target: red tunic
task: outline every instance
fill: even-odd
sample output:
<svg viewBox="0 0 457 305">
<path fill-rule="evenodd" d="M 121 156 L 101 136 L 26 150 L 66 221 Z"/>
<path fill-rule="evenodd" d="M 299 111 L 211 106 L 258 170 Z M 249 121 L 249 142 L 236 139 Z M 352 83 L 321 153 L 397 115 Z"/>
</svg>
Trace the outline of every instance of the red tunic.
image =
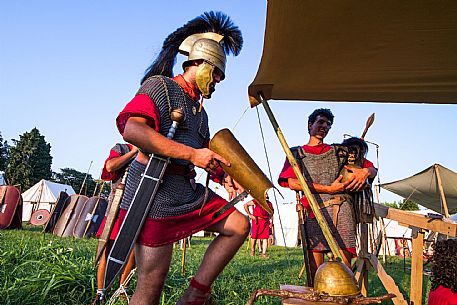
<svg viewBox="0 0 457 305">
<path fill-rule="evenodd" d="M 251 220 L 251 238 L 256 239 L 268 239 L 270 234 L 270 215 L 258 204 L 256 200 L 254 200 L 255 205 L 254 206 L 252 215 L 256 217 L 256 220 Z M 267 202 L 269 206 L 273 211 L 273 207 L 270 201 Z"/>
<path fill-rule="evenodd" d="M 457 305 L 457 293 L 452 291 L 451 289 L 444 287 L 440 285 L 437 289 L 433 290 L 430 291 L 428 299 L 428 305 Z"/>
<path fill-rule="evenodd" d="M 138 237 L 137 242 L 144 245 L 154 247 L 160 246 L 174 242 L 209 227 L 225 218 L 235 210 L 234 206 L 218 218 L 212 219 L 213 215 L 228 202 L 217 195 L 213 199 L 206 203 L 202 211 L 199 209 L 184 215 L 168 217 L 160 219 L 147 218 Z M 138 94 L 127 104 L 117 117 L 116 122 L 119 132 L 123 135 L 127 121 L 131 117 L 142 117 L 146 119 L 148 125 L 158 132 L 160 124 L 160 117 L 158 108 L 148 96 L 143 94 Z M 186 94 L 190 96 L 192 100 L 198 101 L 200 97 L 198 89 L 194 86 L 186 81 L 182 75 L 178 75 L 172 79 L 177 82 L 182 88 Z M 121 209 L 118 220 L 112 232 L 111 238 L 117 235 L 121 224 L 127 211 Z M 223 173 L 219 173 L 216 178 L 220 178 Z"/>
</svg>

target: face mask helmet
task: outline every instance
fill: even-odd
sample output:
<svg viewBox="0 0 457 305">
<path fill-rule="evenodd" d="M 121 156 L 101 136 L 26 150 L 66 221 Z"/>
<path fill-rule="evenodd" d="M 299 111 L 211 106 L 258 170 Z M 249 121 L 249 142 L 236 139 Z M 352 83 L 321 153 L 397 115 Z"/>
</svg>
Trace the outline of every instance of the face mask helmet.
<svg viewBox="0 0 457 305">
<path fill-rule="evenodd" d="M 183 64 L 183 68 L 191 65 L 193 61 L 202 61 L 196 72 L 196 82 L 198 87 L 204 98 L 210 98 L 214 88 L 213 77 L 215 69 L 218 69 L 221 75 L 221 81 L 225 78 L 226 55 L 220 43 L 224 37 L 216 33 L 208 32 L 206 33 L 194 34 L 185 39 L 179 48 L 181 54 L 188 56 L 188 59 Z"/>
<path fill-rule="evenodd" d="M 214 90 L 213 85 L 213 74 L 216 68 L 221 80 L 225 78 L 226 55 L 231 54 L 237 56 L 241 50 L 243 41 L 241 32 L 228 16 L 223 13 L 210 11 L 212 12 L 206 12 L 188 22 L 169 35 L 164 42 L 160 53 L 153 63 L 147 70 L 141 82 L 142 85 L 149 77 L 156 75 L 161 75 L 169 77 L 173 77 L 173 68 L 178 52 L 187 56 L 187 60 L 184 62 L 183 67 L 190 65 L 195 61 L 202 61 L 196 75 L 197 85 L 203 96 L 208 98 Z"/>
</svg>

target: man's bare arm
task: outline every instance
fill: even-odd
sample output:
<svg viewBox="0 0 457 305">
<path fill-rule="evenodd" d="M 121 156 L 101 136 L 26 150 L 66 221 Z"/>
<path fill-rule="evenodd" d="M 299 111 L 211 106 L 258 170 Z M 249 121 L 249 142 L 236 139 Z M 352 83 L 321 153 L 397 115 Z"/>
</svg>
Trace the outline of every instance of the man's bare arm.
<svg viewBox="0 0 457 305">
<path fill-rule="evenodd" d="M 367 179 L 370 178 L 374 178 L 377 174 L 377 169 L 373 167 L 363 168 L 356 168 L 345 166 L 346 169 L 350 170 L 353 174 L 349 183 L 346 188 L 347 189 L 351 191 L 360 191 L 363 187 L 365 184 Z"/>
<path fill-rule="evenodd" d="M 121 168 L 130 162 L 131 159 L 137 154 L 138 150 L 134 145 L 132 149 L 132 150 L 125 154 L 121 156 L 113 158 L 107 161 L 105 166 L 107 171 L 109 172 L 113 172 L 120 169 Z"/>
<path fill-rule="evenodd" d="M 345 183 L 341 183 L 342 176 L 340 176 L 330 185 L 324 185 L 316 183 L 311 183 L 307 182 L 309 188 L 312 193 L 329 194 L 333 194 L 340 193 L 344 191 L 346 185 Z M 288 180 L 289 188 L 293 190 L 301 191 L 302 189 L 298 179 L 294 178 L 288 178 Z"/>
<path fill-rule="evenodd" d="M 157 132 L 149 126 L 147 124 L 147 119 L 140 117 L 132 117 L 127 120 L 124 132 L 124 140 L 148 152 L 177 159 L 181 159 L 190 161 L 196 166 L 204 169 L 210 171 L 219 166 L 218 161 L 230 166 L 229 162 L 224 158 L 218 154 L 206 148 L 196 149 L 169 139 Z"/>
</svg>

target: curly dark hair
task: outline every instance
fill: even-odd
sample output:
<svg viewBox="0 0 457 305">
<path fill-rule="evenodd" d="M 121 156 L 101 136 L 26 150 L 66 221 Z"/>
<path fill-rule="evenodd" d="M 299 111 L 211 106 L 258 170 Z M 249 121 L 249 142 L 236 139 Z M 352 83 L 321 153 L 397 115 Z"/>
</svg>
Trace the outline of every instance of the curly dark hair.
<svg viewBox="0 0 457 305">
<path fill-rule="evenodd" d="M 333 125 L 334 116 L 331 111 L 330 109 L 322 108 L 318 109 L 316 109 L 309 115 L 308 120 L 308 124 L 313 124 L 316 120 L 319 115 L 327 118 Z"/>
<path fill-rule="evenodd" d="M 431 270 L 432 275 L 431 278 L 431 290 L 437 289 L 440 285 L 447 288 L 451 289 L 455 293 L 457 293 L 457 239 L 449 239 L 447 240 L 442 240 L 438 241 L 433 247 L 434 252 L 431 261 L 432 265 Z"/>
</svg>

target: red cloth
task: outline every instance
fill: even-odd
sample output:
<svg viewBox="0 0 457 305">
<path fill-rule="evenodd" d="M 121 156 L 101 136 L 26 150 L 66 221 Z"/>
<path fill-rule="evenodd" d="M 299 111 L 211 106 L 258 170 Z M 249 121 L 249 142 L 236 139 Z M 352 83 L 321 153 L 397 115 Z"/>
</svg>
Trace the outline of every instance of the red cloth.
<svg viewBox="0 0 457 305">
<path fill-rule="evenodd" d="M 228 202 L 217 195 L 206 203 L 200 215 L 200 209 L 184 215 L 159 219 L 146 218 L 146 220 L 137 239 L 137 243 L 151 247 L 157 247 L 172 243 L 205 229 L 224 219 L 235 210 L 234 206 L 214 220 L 212 216 Z M 120 229 L 121 225 L 124 220 L 127 210 L 121 209 L 117 220 L 113 228 L 110 239 L 115 239 Z"/>
<path fill-rule="evenodd" d="M 251 229 L 251 238 L 256 239 L 268 239 L 270 234 L 270 216 L 254 199 L 255 206 L 254 206 L 252 215 L 256 217 L 256 221 L 252 220 Z M 269 207 L 273 210 L 273 207 L 270 201 L 267 201 Z"/>
<path fill-rule="evenodd" d="M 121 135 L 123 135 L 127 122 L 130 117 L 142 117 L 146 119 L 148 125 L 156 131 L 160 131 L 160 116 L 158 108 L 150 98 L 149 96 L 142 94 L 138 94 L 129 102 L 119 114 L 116 120 L 116 124 L 119 131 Z M 185 93 L 189 95 L 194 101 L 198 101 L 200 96 L 198 89 L 192 84 L 187 82 L 182 75 L 178 75 L 172 79 L 177 82 L 181 86 Z"/>
<path fill-rule="evenodd" d="M 457 305 L 457 293 L 452 291 L 451 289 L 444 287 L 440 285 L 437 289 L 433 290 L 430 291 L 428 299 L 428 305 Z"/>
</svg>

